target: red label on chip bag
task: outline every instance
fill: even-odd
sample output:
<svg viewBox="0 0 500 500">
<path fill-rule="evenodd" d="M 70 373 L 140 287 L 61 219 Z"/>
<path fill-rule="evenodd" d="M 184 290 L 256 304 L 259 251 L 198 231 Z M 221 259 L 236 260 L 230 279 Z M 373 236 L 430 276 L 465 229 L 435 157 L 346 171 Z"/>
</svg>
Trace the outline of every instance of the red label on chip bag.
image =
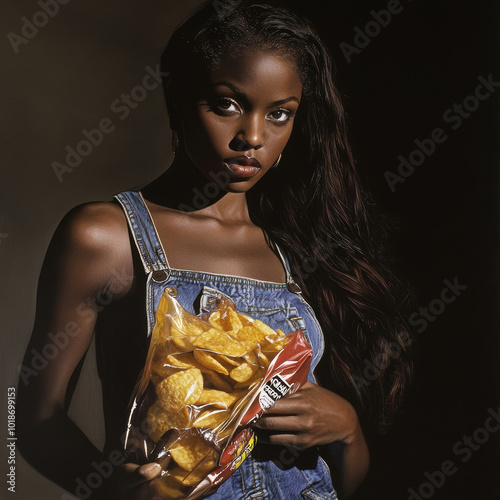
<svg viewBox="0 0 500 500">
<path fill-rule="evenodd" d="M 307 380 L 312 354 L 312 349 L 300 330 L 286 336 L 291 338 L 286 346 L 278 354 L 271 363 L 262 381 L 255 397 L 251 402 L 240 422 L 242 426 L 252 423 L 266 410 L 272 406 L 276 401 L 286 395 L 295 393 Z"/>
</svg>

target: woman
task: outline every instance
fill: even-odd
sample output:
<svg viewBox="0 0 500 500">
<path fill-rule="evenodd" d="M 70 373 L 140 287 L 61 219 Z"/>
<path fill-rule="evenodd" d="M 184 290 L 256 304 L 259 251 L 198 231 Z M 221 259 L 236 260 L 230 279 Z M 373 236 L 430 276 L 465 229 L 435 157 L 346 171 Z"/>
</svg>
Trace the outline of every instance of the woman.
<svg viewBox="0 0 500 500">
<path fill-rule="evenodd" d="M 94 203 L 77 208 L 66 217 L 53 239 L 41 277 L 37 319 L 25 362 L 29 366 L 34 352 L 40 352 L 50 339 L 47 333 L 73 325 L 69 344 L 20 394 L 21 404 L 31 408 L 23 417 L 25 456 L 45 474 L 73 492 L 99 469 L 106 480 L 92 491 L 95 498 L 152 498 L 149 481 L 161 474 L 158 464 L 124 464 L 117 456 L 125 426 L 128 400 L 144 360 L 158 298 L 166 286 L 177 288 L 181 305 L 196 313 L 212 295 L 229 295 L 242 310 L 290 333 L 299 326 L 307 335 L 315 351 L 308 383 L 294 395 L 278 401 L 259 422 L 260 445 L 212 498 L 336 498 L 335 489 L 348 497 L 362 481 L 368 469 L 369 455 L 362 427 L 387 427 L 409 377 L 410 364 L 407 358 L 408 333 L 404 322 L 406 293 L 391 273 L 381 253 L 378 225 L 358 182 L 346 135 L 343 109 L 332 79 L 332 64 L 324 45 L 309 25 L 287 11 L 251 2 L 238 2 L 215 13 L 212 5 L 189 20 L 174 36 L 164 54 L 165 92 L 174 139 L 175 160 L 167 172 L 140 192 L 120 193 L 117 203 Z M 63 411 L 80 363 L 96 330 L 100 373 L 103 385 L 107 443 L 103 453 L 96 449 Z M 375 359 L 382 368 L 375 381 L 362 380 L 363 363 Z M 326 446 L 325 457 L 334 463 L 335 490 L 318 447 Z M 93 307 L 96 297 L 102 297 L 103 307 Z"/>
</svg>

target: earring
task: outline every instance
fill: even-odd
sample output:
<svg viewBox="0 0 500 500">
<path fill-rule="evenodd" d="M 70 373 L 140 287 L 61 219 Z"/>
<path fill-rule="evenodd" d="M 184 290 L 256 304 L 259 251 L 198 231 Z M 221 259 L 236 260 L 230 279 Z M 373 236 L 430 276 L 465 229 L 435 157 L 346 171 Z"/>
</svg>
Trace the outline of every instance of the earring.
<svg viewBox="0 0 500 500">
<path fill-rule="evenodd" d="M 178 151 L 179 143 L 179 136 L 177 132 L 178 131 L 172 130 L 172 142 L 171 147 L 172 145 L 172 151 L 175 156 L 177 149 Z"/>
<path fill-rule="evenodd" d="M 281 152 L 278 158 L 275 163 L 270 167 L 272 168 L 277 168 L 280 163 L 282 156 Z"/>
</svg>

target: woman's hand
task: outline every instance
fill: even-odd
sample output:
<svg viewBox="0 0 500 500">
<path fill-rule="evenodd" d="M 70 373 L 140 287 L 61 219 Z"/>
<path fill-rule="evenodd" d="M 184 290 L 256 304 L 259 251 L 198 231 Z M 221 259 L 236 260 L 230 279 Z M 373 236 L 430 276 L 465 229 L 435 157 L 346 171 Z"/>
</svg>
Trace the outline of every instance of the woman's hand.
<svg viewBox="0 0 500 500">
<path fill-rule="evenodd" d="M 336 394 L 315 384 L 308 382 L 294 394 L 279 400 L 257 421 L 256 427 L 265 430 L 270 444 L 284 445 L 304 448 L 328 444 L 336 441 L 340 441 L 348 445 L 353 441 L 359 428 L 359 424 L 356 412 L 350 403 Z"/>
<path fill-rule="evenodd" d="M 107 486 L 106 495 L 112 498 L 118 498 L 121 500 L 148 500 L 151 498 L 150 481 L 160 476 L 161 472 L 161 466 L 157 463 L 153 462 L 141 466 L 137 464 L 129 463 L 123 465 L 117 468 L 115 472 L 111 477 Z"/>
<path fill-rule="evenodd" d="M 294 394 L 279 400 L 257 421 L 256 427 L 264 430 L 268 441 L 272 444 L 304 448 L 330 444 L 338 441 L 344 445 L 341 457 L 336 452 L 330 457 L 334 462 L 334 472 L 336 472 L 336 488 L 346 499 L 352 494 L 363 480 L 369 469 L 369 451 L 356 412 L 351 404 L 338 395 L 313 383 L 307 382 L 301 389 Z"/>
<path fill-rule="evenodd" d="M 153 462 L 140 466 L 136 464 L 128 463 L 119 467 L 111 481 L 106 492 L 105 500 L 165 500 L 171 497 L 171 490 L 162 485 L 161 481 L 152 481 L 160 476 L 162 468 L 159 464 Z M 197 488 L 197 492 L 189 495 L 188 500 L 195 500 L 203 496 L 204 489 L 203 484 L 207 487 L 211 484 L 208 479 L 204 479 Z"/>
</svg>

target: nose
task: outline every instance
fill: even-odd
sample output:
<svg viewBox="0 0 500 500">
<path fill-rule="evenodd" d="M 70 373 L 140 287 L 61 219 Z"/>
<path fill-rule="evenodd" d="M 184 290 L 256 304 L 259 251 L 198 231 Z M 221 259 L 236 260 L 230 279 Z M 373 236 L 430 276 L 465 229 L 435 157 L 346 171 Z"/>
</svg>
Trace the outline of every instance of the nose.
<svg viewBox="0 0 500 500">
<path fill-rule="evenodd" d="M 257 150 L 263 147 L 264 137 L 264 124 L 257 114 L 249 114 L 241 124 L 241 127 L 236 135 L 230 142 L 229 146 L 232 150 L 239 151 L 247 151 L 252 149 Z"/>
</svg>

